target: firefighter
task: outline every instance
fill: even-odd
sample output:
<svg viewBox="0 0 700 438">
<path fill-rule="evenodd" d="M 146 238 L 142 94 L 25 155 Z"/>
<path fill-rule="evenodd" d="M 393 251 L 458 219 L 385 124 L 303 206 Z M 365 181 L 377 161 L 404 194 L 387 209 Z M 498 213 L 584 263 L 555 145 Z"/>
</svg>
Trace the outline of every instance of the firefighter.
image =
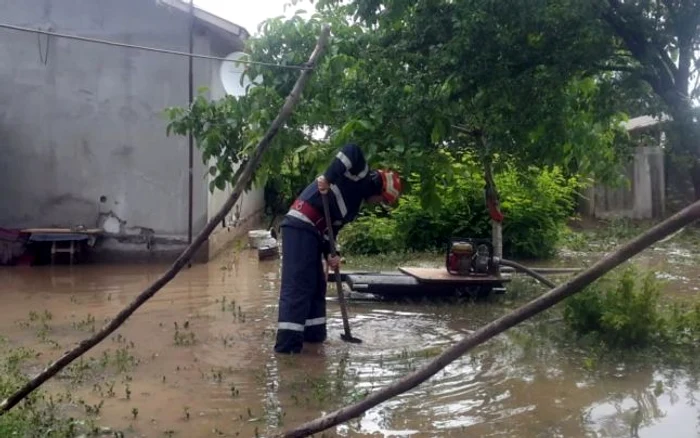
<svg viewBox="0 0 700 438">
<path fill-rule="evenodd" d="M 285 354 L 300 353 L 303 343 L 323 343 L 326 338 L 326 277 L 323 261 L 334 270 L 339 264 L 341 256 L 330 257 L 330 243 L 328 238 L 321 194 L 327 194 L 333 235 L 337 236 L 342 227 L 356 218 L 363 202 L 374 204 L 382 203 L 392 205 L 397 201 L 401 193 L 401 180 L 396 172 L 385 170 L 370 170 L 361 149 L 356 144 L 347 144 L 337 154 L 326 171 L 304 189 L 293 203 L 280 226 L 282 241 L 282 275 L 275 352 Z"/>
</svg>

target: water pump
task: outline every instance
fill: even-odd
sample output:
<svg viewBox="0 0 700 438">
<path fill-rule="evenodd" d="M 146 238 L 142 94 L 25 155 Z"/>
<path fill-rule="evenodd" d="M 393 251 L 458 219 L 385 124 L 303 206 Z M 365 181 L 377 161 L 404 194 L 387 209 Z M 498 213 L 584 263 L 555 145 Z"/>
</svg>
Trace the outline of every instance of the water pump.
<svg viewBox="0 0 700 438">
<path fill-rule="evenodd" d="M 492 275 L 499 270 L 494 258 L 494 253 L 492 243 L 486 239 L 458 238 L 452 238 L 448 245 L 446 255 L 446 267 L 449 274 L 460 276 L 483 276 Z"/>
</svg>

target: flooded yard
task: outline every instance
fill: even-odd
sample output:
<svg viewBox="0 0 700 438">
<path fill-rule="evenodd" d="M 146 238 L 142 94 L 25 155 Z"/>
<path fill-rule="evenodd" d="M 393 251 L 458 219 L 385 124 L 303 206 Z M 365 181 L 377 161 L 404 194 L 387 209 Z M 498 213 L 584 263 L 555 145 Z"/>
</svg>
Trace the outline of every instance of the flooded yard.
<svg viewBox="0 0 700 438">
<path fill-rule="evenodd" d="M 55 395 L 71 393 L 63 409 L 66 415 L 89 419 L 132 437 L 267 436 L 314 418 L 389 383 L 433 357 L 443 349 L 532 296 L 533 286 L 521 281 L 512 284 L 509 297 L 487 302 L 453 304 L 352 303 L 349 309 L 353 334 L 365 340 L 361 345 L 347 345 L 339 339 L 342 328 L 338 303 L 328 300 L 329 341 L 296 357 L 277 357 L 273 352 L 279 283 L 279 261 L 258 261 L 254 253 L 245 252 L 185 270 L 138 311 L 123 327 L 46 386 Z M 530 437 L 629 437 L 637 427 L 639 437 L 700 437 L 699 370 L 692 367 L 670 367 L 657 360 L 598 364 L 591 368 L 584 351 L 552 342 L 562 323 L 544 316 L 539 321 L 509 331 L 465 355 L 424 384 L 367 412 L 363 417 L 328 432 L 324 436 L 381 437 L 507 436 Z M 85 265 L 1 269 L 2 298 L 0 332 L 14 346 L 23 346 L 39 352 L 32 374 L 111 318 L 164 270 L 165 266 L 102 266 Z M 699 283 L 696 253 L 686 248 L 648 250 L 636 263 L 661 269 L 668 282 L 667 293 L 684 298 L 695 297 Z M 600 255 L 569 253 L 554 265 L 583 266 Z M 328 298 L 336 295 L 331 283 Z M 530 289 L 529 297 L 519 288 Z"/>
</svg>

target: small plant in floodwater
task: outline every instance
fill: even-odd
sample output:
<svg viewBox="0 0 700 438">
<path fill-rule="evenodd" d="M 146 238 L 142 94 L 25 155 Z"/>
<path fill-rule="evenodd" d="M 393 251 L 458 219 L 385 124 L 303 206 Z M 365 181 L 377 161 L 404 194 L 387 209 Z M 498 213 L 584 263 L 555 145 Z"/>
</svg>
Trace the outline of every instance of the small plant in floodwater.
<svg viewBox="0 0 700 438">
<path fill-rule="evenodd" d="M 138 360 L 134 356 L 130 354 L 127 348 L 123 347 L 116 350 L 114 361 L 115 366 L 119 372 L 124 372 L 130 369 L 138 364 Z"/>
<path fill-rule="evenodd" d="M 131 396 L 131 391 L 129 385 L 127 384 L 125 388 L 125 393 L 127 401 L 128 400 L 130 400 Z"/>
<path fill-rule="evenodd" d="M 212 370 L 212 375 L 214 380 L 218 383 L 222 383 L 223 378 L 223 374 L 221 370 Z"/>
<path fill-rule="evenodd" d="M 88 313 L 85 318 L 72 324 L 75 329 L 80 330 L 87 330 L 94 333 L 96 329 L 95 325 L 96 321 L 95 317 L 92 314 Z"/>
<path fill-rule="evenodd" d="M 91 416 L 95 416 L 99 415 L 104 404 L 103 400 L 101 401 L 97 404 L 93 405 L 87 404 L 84 400 L 80 399 L 78 403 L 83 406 L 87 415 Z"/>
<path fill-rule="evenodd" d="M 139 412 L 138 408 L 134 407 L 133 407 L 131 412 L 132 414 L 133 419 L 136 420 L 138 416 Z"/>
<path fill-rule="evenodd" d="M 190 411 L 189 407 L 186 406 L 183 408 L 184 412 L 184 416 L 186 421 L 188 421 L 190 418 Z"/>
<path fill-rule="evenodd" d="M 617 277 L 601 279 L 583 291 L 567 300 L 564 306 L 564 322 L 578 335 L 597 338 L 610 348 L 636 348 L 654 345 L 666 349 L 677 347 L 686 352 L 695 348 L 700 340 L 700 303 L 693 309 L 679 304 L 663 305 L 661 295 L 661 285 L 654 272 L 649 272 L 644 277 L 633 268 L 629 268 Z"/>
<path fill-rule="evenodd" d="M 185 346 L 194 345 L 196 342 L 196 340 L 194 332 L 189 331 L 189 321 L 185 321 L 184 328 L 187 331 L 184 333 L 180 332 L 177 322 L 174 323 L 175 327 L 174 340 L 175 345 L 181 346 Z"/>
<path fill-rule="evenodd" d="M 87 418 L 80 423 L 71 418 L 63 417 L 63 404 L 73 404 L 73 398 L 70 392 L 60 392 L 50 395 L 45 394 L 40 387 L 13 409 L 0 417 L 0 437 L 29 437 L 66 438 L 86 435 L 95 430 L 100 430 L 93 418 Z M 23 347 L 12 348 L 0 342 L 0 396 L 5 396 L 27 382 L 27 377 L 22 370 L 29 366 L 38 365 L 34 361 L 37 356 L 33 351 Z M 76 401 L 79 406 L 83 406 L 88 416 L 98 415 L 102 407 L 102 403 L 94 405 L 86 405 L 84 400 Z"/>
</svg>

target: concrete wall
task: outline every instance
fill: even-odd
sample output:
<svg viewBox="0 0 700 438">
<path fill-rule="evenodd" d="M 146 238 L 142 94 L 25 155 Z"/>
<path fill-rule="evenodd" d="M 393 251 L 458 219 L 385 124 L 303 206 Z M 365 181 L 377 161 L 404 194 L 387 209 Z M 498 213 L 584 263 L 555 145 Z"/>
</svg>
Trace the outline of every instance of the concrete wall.
<svg viewBox="0 0 700 438">
<path fill-rule="evenodd" d="M 104 242 L 104 250 L 147 252 L 151 254 L 181 250 L 186 238 L 188 219 L 188 199 L 187 138 L 165 136 L 166 122 L 162 112 L 165 107 L 187 105 L 188 59 L 184 57 L 102 45 L 0 29 L 0 167 L 0 225 L 6 228 L 100 226 L 117 236 Z M 187 51 L 189 24 L 188 15 L 157 4 L 155 0 L 0 0 L 3 22 L 24 26 L 139 45 Z M 194 232 L 201 230 L 209 216 L 210 200 L 206 167 L 195 149 L 194 167 Z M 241 48 L 221 39 L 203 27 L 198 27 L 194 52 L 223 55 Z M 194 59 L 194 86 L 220 87 L 218 76 L 219 61 Z"/>
<path fill-rule="evenodd" d="M 659 219 L 665 216 L 665 185 L 664 152 L 660 147 L 637 147 L 632 162 L 628 164 L 625 174 L 628 185 L 621 187 L 611 187 L 600 184 L 588 189 L 584 195 L 586 199 L 581 208 L 581 212 L 585 216 L 604 219 L 619 218 L 644 219 Z"/>
<path fill-rule="evenodd" d="M 264 192 L 262 188 L 253 188 L 250 192 L 244 193 L 226 217 L 222 224 L 217 227 L 211 235 L 208 243 L 207 254 L 209 258 L 215 257 L 227 248 L 232 241 L 243 233 L 259 224 L 264 208 Z M 232 187 L 229 183 L 223 191 L 216 190 L 212 193 L 208 191 L 209 182 L 215 179 L 207 173 L 206 187 L 207 195 L 207 221 L 217 214 L 232 192 Z M 226 94 L 220 75 L 221 62 L 212 63 L 210 96 L 213 100 L 223 98 Z M 225 58 L 230 52 L 228 48 L 213 44 L 212 49 L 212 55 Z M 209 165 L 214 165 L 215 161 L 211 160 Z"/>
</svg>

